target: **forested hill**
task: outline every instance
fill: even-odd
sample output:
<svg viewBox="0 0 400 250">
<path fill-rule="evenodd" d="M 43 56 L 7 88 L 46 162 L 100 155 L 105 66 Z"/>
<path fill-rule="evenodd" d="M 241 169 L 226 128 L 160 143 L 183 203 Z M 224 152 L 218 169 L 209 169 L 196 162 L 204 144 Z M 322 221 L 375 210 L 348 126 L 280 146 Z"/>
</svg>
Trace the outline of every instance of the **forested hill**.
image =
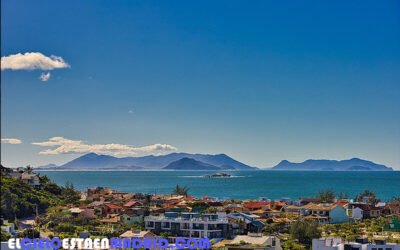
<svg viewBox="0 0 400 250">
<path fill-rule="evenodd" d="M 37 206 L 39 213 L 43 213 L 48 207 L 63 204 L 73 203 L 79 201 L 79 193 L 75 191 L 72 185 L 66 185 L 66 187 L 59 186 L 52 182 L 45 176 L 39 176 L 40 182 L 40 187 L 34 187 L 21 181 L 22 180 L 8 176 L 3 172 L 1 172 L 1 212 L 0 217 L 10 220 L 29 217 L 35 215 Z"/>
</svg>

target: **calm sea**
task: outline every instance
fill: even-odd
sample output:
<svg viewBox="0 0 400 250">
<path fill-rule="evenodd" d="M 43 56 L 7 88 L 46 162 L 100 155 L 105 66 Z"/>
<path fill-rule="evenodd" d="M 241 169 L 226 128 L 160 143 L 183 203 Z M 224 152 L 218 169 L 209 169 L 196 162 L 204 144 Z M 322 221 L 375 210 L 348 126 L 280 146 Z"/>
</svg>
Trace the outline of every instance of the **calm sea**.
<svg viewBox="0 0 400 250">
<path fill-rule="evenodd" d="M 72 182 L 77 189 L 83 190 L 89 187 L 102 186 L 121 191 L 165 194 L 170 193 L 177 184 L 190 187 L 189 193 L 197 197 L 205 195 L 221 198 L 256 199 L 260 197 L 275 199 L 286 197 L 294 199 L 302 197 L 313 196 L 320 190 L 329 189 L 346 193 L 352 198 L 358 193 L 366 189 L 373 191 L 384 201 L 395 196 L 400 196 L 400 171 L 386 172 L 338 172 L 322 171 L 318 172 L 310 171 L 305 172 L 295 171 L 232 171 L 233 178 L 204 178 L 203 176 L 214 172 L 204 171 L 120 171 L 116 172 L 86 171 L 77 172 L 73 171 L 48 171 L 40 172 L 59 184 L 63 185 L 68 181 Z"/>
</svg>

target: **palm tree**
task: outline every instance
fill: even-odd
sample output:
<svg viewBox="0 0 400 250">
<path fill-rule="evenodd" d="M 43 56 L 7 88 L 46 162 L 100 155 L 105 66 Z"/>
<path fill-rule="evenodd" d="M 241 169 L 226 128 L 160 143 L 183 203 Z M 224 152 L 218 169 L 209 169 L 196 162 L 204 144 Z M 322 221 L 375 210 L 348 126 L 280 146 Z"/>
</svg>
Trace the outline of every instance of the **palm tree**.
<svg viewBox="0 0 400 250">
<path fill-rule="evenodd" d="M 33 170 L 33 168 L 29 165 L 27 166 L 26 166 L 24 170 L 26 171 L 24 172 L 28 172 L 26 173 L 31 174 Z"/>
<path fill-rule="evenodd" d="M 367 190 L 364 191 L 356 195 L 355 200 L 355 201 L 360 202 L 364 201 L 364 198 L 369 204 L 373 205 L 377 204 L 380 200 L 376 195 L 374 192 Z"/>
<path fill-rule="evenodd" d="M 176 185 L 175 189 L 173 190 L 172 194 L 178 195 L 182 195 L 187 196 L 190 189 L 191 188 L 189 188 L 186 186 L 182 186 Z"/>
<path fill-rule="evenodd" d="M 318 197 L 319 202 L 324 203 L 329 203 L 333 202 L 333 201 L 335 197 L 334 195 L 334 191 L 330 189 L 326 189 L 328 190 L 325 190 L 318 192 L 317 199 Z"/>
</svg>

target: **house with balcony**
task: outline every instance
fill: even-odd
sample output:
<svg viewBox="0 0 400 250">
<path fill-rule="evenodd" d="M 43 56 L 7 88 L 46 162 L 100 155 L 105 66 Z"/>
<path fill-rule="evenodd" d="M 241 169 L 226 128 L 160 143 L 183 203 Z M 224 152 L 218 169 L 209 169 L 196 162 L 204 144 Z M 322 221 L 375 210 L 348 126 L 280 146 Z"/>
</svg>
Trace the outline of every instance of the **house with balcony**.
<svg viewBox="0 0 400 250">
<path fill-rule="evenodd" d="M 232 238 L 235 233 L 233 226 L 228 220 L 225 213 L 208 214 L 190 213 L 186 213 L 166 212 L 165 214 L 157 216 L 146 216 L 144 220 L 145 222 L 145 229 L 150 231 L 158 235 L 163 232 L 170 232 L 174 237 L 193 238 Z"/>
<path fill-rule="evenodd" d="M 254 214 L 246 213 L 232 213 L 228 215 L 228 218 L 234 222 L 236 224 L 240 224 L 238 225 L 244 224 L 244 228 L 239 228 L 245 233 L 261 233 L 265 225 L 263 222 L 259 221 L 260 217 L 260 216 Z"/>
</svg>

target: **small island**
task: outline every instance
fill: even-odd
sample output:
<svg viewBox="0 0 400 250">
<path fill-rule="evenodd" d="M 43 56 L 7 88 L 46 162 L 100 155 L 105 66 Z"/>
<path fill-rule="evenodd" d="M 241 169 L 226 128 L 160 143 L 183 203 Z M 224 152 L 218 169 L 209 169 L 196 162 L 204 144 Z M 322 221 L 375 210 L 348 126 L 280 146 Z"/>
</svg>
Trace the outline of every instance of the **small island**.
<svg viewBox="0 0 400 250">
<path fill-rule="evenodd" d="M 231 176 L 230 174 L 224 173 L 217 173 L 213 174 L 203 176 L 206 178 L 230 178 Z"/>
</svg>

